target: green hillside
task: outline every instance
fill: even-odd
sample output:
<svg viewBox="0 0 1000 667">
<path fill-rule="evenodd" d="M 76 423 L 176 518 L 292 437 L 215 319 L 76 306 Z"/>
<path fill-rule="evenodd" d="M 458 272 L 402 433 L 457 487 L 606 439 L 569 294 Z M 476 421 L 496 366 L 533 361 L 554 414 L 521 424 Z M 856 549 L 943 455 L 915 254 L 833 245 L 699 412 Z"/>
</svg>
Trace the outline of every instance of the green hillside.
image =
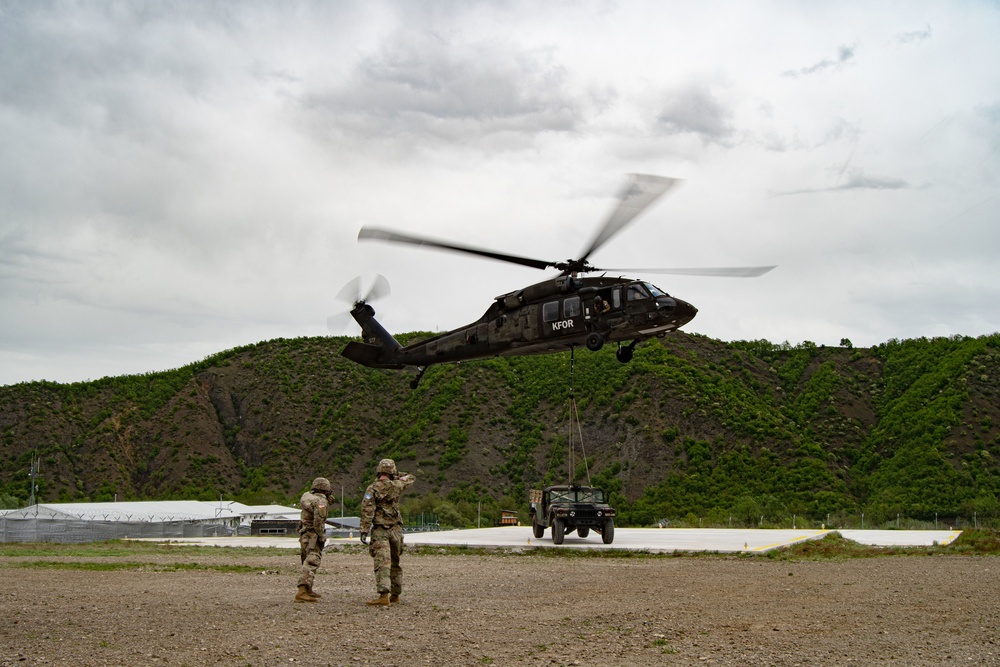
<svg viewBox="0 0 1000 667">
<path fill-rule="evenodd" d="M 408 389 L 412 373 L 366 369 L 338 356 L 347 338 L 311 338 L 270 341 L 225 352 L 174 371 L 70 384 L 39 382 L 0 387 L 0 497 L 8 505 L 26 504 L 31 456 L 40 457 L 39 500 L 54 502 L 181 498 L 233 498 L 249 503 L 294 502 L 312 478 L 324 474 L 344 493 L 347 513 L 353 513 L 377 459 L 388 456 L 419 477 L 407 509 L 438 513 L 443 523 L 465 525 L 504 509 L 525 509 L 526 490 L 569 477 L 570 353 L 431 367 L 417 390 Z M 868 349 L 775 345 L 765 341 L 727 343 L 679 332 L 638 347 L 632 364 L 619 364 L 611 351 L 577 351 L 573 376 L 582 440 L 575 438 L 573 478 L 610 489 L 624 525 L 649 525 L 666 518 L 674 525 L 773 525 L 852 524 L 864 514 L 867 526 L 940 521 L 996 525 L 1000 511 L 1000 335 L 893 341 Z"/>
</svg>

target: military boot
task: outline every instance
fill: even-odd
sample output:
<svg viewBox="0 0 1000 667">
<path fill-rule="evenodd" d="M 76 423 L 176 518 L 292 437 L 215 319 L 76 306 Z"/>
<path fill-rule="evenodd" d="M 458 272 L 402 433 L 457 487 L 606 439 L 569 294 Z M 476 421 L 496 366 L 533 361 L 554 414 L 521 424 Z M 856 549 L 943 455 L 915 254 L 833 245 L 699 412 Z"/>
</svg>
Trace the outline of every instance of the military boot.
<svg viewBox="0 0 1000 667">
<path fill-rule="evenodd" d="M 391 594 L 389 600 L 391 604 L 401 604 L 399 594 Z"/>
<path fill-rule="evenodd" d="M 322 597 L 323 596 L 319 593 L 313 590 L 313 589 L 310 585 L 308 588 L 308 592 L 312 597 L 317 598 L 317 599 Z"/>
<path fill-rule="evenodd" d="M 298 585 L 298 591 L 294 599 L 297 602 L 317 602 L 317 598 L 310 594 L 308 586 L 304 585 Z"/>
<path fill-rule="evenodd" d="M 377 598 L 367 601 L 366 605 L 367 604 L 373 606 L 390 606 L 390 594 L 387 592 L 380 594 Z"/>
</svg>

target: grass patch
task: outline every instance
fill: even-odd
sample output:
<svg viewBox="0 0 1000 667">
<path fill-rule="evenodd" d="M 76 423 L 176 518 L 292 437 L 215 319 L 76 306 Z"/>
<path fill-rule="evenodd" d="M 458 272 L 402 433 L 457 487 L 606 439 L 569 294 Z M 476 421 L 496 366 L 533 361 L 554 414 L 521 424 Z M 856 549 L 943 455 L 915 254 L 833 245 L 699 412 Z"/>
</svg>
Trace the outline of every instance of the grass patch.
<svg viewBox="0 0 1000 667">
<path fill-rule="evenodd" d="M 455 555 L 473 556 L 498 555 L 516 557 L 522 556 L 572 559 L 576 558 L 597 559 L 612 559 L 627 558 L 631 559 L 654 558 L 669 558 L 681 556 L 697 556 L 705 554 L 683 552 L 673 553 L 658 553 L 620 549 L 571 549 L 530 547 L 471 547 L 463 545 L 406 545 L 406 554 L 421 556 Z"/>
<path fill-rule="evenodd" d="M 147 542 L 112 540 L 109 541 L 80 544 L 42 543 L 5 543 L 0 546 L 0 556 L 9 557 L 33 557 L 56 556 L 105 558 L 110 557 L 126 557 L 144 553 L 162 555 L 166 554 L 175 555 L 196 554 L 215 547 L 205 547 Z"/>
<path fill-rule="evenodd" d="M 845 538 L 838 532 L 834 531 L 819 539 L 801 542 L 785 548 L 775 549 L 765 553 L 763 557 L 773 560 L 844 560 L 848 559 L 893 556 L 968 555 L 979 556 L 993 556 L 1000 555 L 1000 532 L 993 530 L 967 530 L 951 543 L 944 546 L 938 545 L 926 547 L 881 547 L 865 545 Z"/>
<path fill-rule="evenodd" d="M 406 554 L 416 556 L 483 556 L 534 557 L 572 559 L 642 559 L 709 558 L 791 560 L 833 560 L 893 556 L 924 556 L 943 555 L 966 556 L 1000 556 L 1000 531 L 992 529 L 964 530 L 950 545 L 925 547 L 877 547 L 864 545 L 847 539 L 835 531 L 815 540 L 810 540 L 762 553 L 677 552 L 657 553 L 619 549 L 587 549 L 538 547 L 532 546 L 495 548 L 439 545 L 407 545 Z M 158 571 L 213 570 L 236 572 L 256 572 L 261 568 L 241 565 L 203 565 L 196 563 L 153 564 L 142 560 L 154 556 L 168 556 L 193 560 L 202 557 L 225 555 L 235 562 L 242 558 L 279 556 L 293 558 L 296 550 L 271 547 L 230 547 L 181 545 L 168 543 L 117 541 L 83 544 L 33 543 L 0 543 L 0 557 L 19 558 L 88 558 L 123 559 L 120 563 L 59 562 L 42 560 L 9 566 L 66 568 L 71 569 L 154 569 Z M 350 554 L 367 553 L 367 547 L 354 543 L 328 545 L 327 550 Z"/>
<path fill-rule="evenodd" d="M 208 554 L 235 553 L 246 556 L 271 556 L 298 552 L 294 549 L 272 547 L 242 547 L 204 546 L 170 543 L 111 540 L 110 541 L 79 544 L 41 543 L 36 542 L 0 544 L 0 557 L 36 557 L 125 558 L 146 555 L 175 556 L 195 556 Z"/>
<path fill-rule="evenodd" d="M 184 571 L 212 571 L 232 573 L 255 573 L 260 572 L 260 568 L 243 565 L 214 565 L 194 563 L 144 563 L 124 561 L 120 562 L 55 561 L 28 561 L 17 563 L 15 567 L 35 569 L 72 570 L 95 571 L 121 571 L 125 570 L 134 571 L 169 572 Z"/>
<path fill-rule="evenodd" d="M 946 547 L 951 553 L 978 555 L 1000 555 L 1000 530 L 966 530 L 951 544 Z"/>
</svg>

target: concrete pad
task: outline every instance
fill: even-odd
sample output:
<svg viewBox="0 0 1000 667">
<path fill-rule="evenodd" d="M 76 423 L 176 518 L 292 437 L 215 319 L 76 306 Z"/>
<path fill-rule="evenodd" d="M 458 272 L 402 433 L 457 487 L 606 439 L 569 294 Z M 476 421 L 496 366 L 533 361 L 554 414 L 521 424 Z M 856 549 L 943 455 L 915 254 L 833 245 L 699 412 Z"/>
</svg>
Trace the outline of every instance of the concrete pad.
<svg viewBox="0 0 1000 667">
<path fill-rule="evenodd" d="M 700 552 L 758 552 L 822 536 L 826 531 L 810 530 L 745 530 L 723 529 L 669 529 L 616 528 L 614 542 L 609 545 L 603 544 L 601 536 L 593 532 L 586 538 L 580 538 L 574 533 L 566 536 L 563 544 L 558 546 L 552 543 L 550 530 L 540 539 L 534 538 L 530 527 L 502 527 L 496 528 L 411 534 L 406 537 L 408 544 L 434 545 L 457 545 L 473 547 L 493 546 L 585 549 L 604 550 L 614 549 L 664 553 L 683 551 Z"/>
<path fill-rule="evenodd" d="M 561 549 L 628 550 L 655 553 L 689 552 L 748 553 L 761 553 L 807 540 L 821 538 L 832 530 L 758 529 L 673 529 L 616 528 L 613 545 L 604 545 L 600 536 L 593 532 L 586 538 L 580 538 L 574 533 L 565 537 L 563 545 L 553 545 L 550 530 L 540 539 L 534 538 L 531 528 L 525 525 L 492 528 L 412 533 L 406 534 L 405 540 L 408 545 L 436 546 L 463 546 L 471 548 L 552 548 Z M 928 546 L 949 544 L 960 535 L 960 531 L 875 530 L 840 530 L 843 537 L 863 544 L 877 546 Z M 166 541 L 210 546 L 299 548 L 297 539 L 286 537 L 218 537 L 214 538 L 177 538 L 169 540 L 148 539 L 147 541 Z M 330 538 L 330 546 L 346 542 L 361 543 L 355 538 Z"/>
<path fill-rule="evenodd" d="M 863 544 L 874 546 L 923 546 L 946 545 L 958 538 L 962 531 L 958 530 L 840 530 L 841 535 L 847 539 Z"/>
</svg>

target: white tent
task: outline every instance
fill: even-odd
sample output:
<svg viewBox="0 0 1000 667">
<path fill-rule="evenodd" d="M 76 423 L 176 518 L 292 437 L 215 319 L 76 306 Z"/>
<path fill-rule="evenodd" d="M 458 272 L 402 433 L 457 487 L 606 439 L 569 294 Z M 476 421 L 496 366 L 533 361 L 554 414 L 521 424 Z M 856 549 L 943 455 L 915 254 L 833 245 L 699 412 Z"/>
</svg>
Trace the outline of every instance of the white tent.
<svg viewBox="0 0 1000 667">
<path fill-rule="evenodd" d="M 133 537 L 155 537 L 222 536 L 238 534 L 241 524 L 248 525 L 254 512 L 244 521 L 243 509 L 252 509 L 238 503 L 187 501 L 142 501 L 136 502 L 84 503 L 44 503 L 17 510 L 10 510 L 0 513 L 0 542 L 41 541 L 66 542 L 84 542 Z M 293 508 L 281 508 L 282 512 L 298 512 Z M 258 510 L 266 514 L 277 510 Z"/>
</svg>

